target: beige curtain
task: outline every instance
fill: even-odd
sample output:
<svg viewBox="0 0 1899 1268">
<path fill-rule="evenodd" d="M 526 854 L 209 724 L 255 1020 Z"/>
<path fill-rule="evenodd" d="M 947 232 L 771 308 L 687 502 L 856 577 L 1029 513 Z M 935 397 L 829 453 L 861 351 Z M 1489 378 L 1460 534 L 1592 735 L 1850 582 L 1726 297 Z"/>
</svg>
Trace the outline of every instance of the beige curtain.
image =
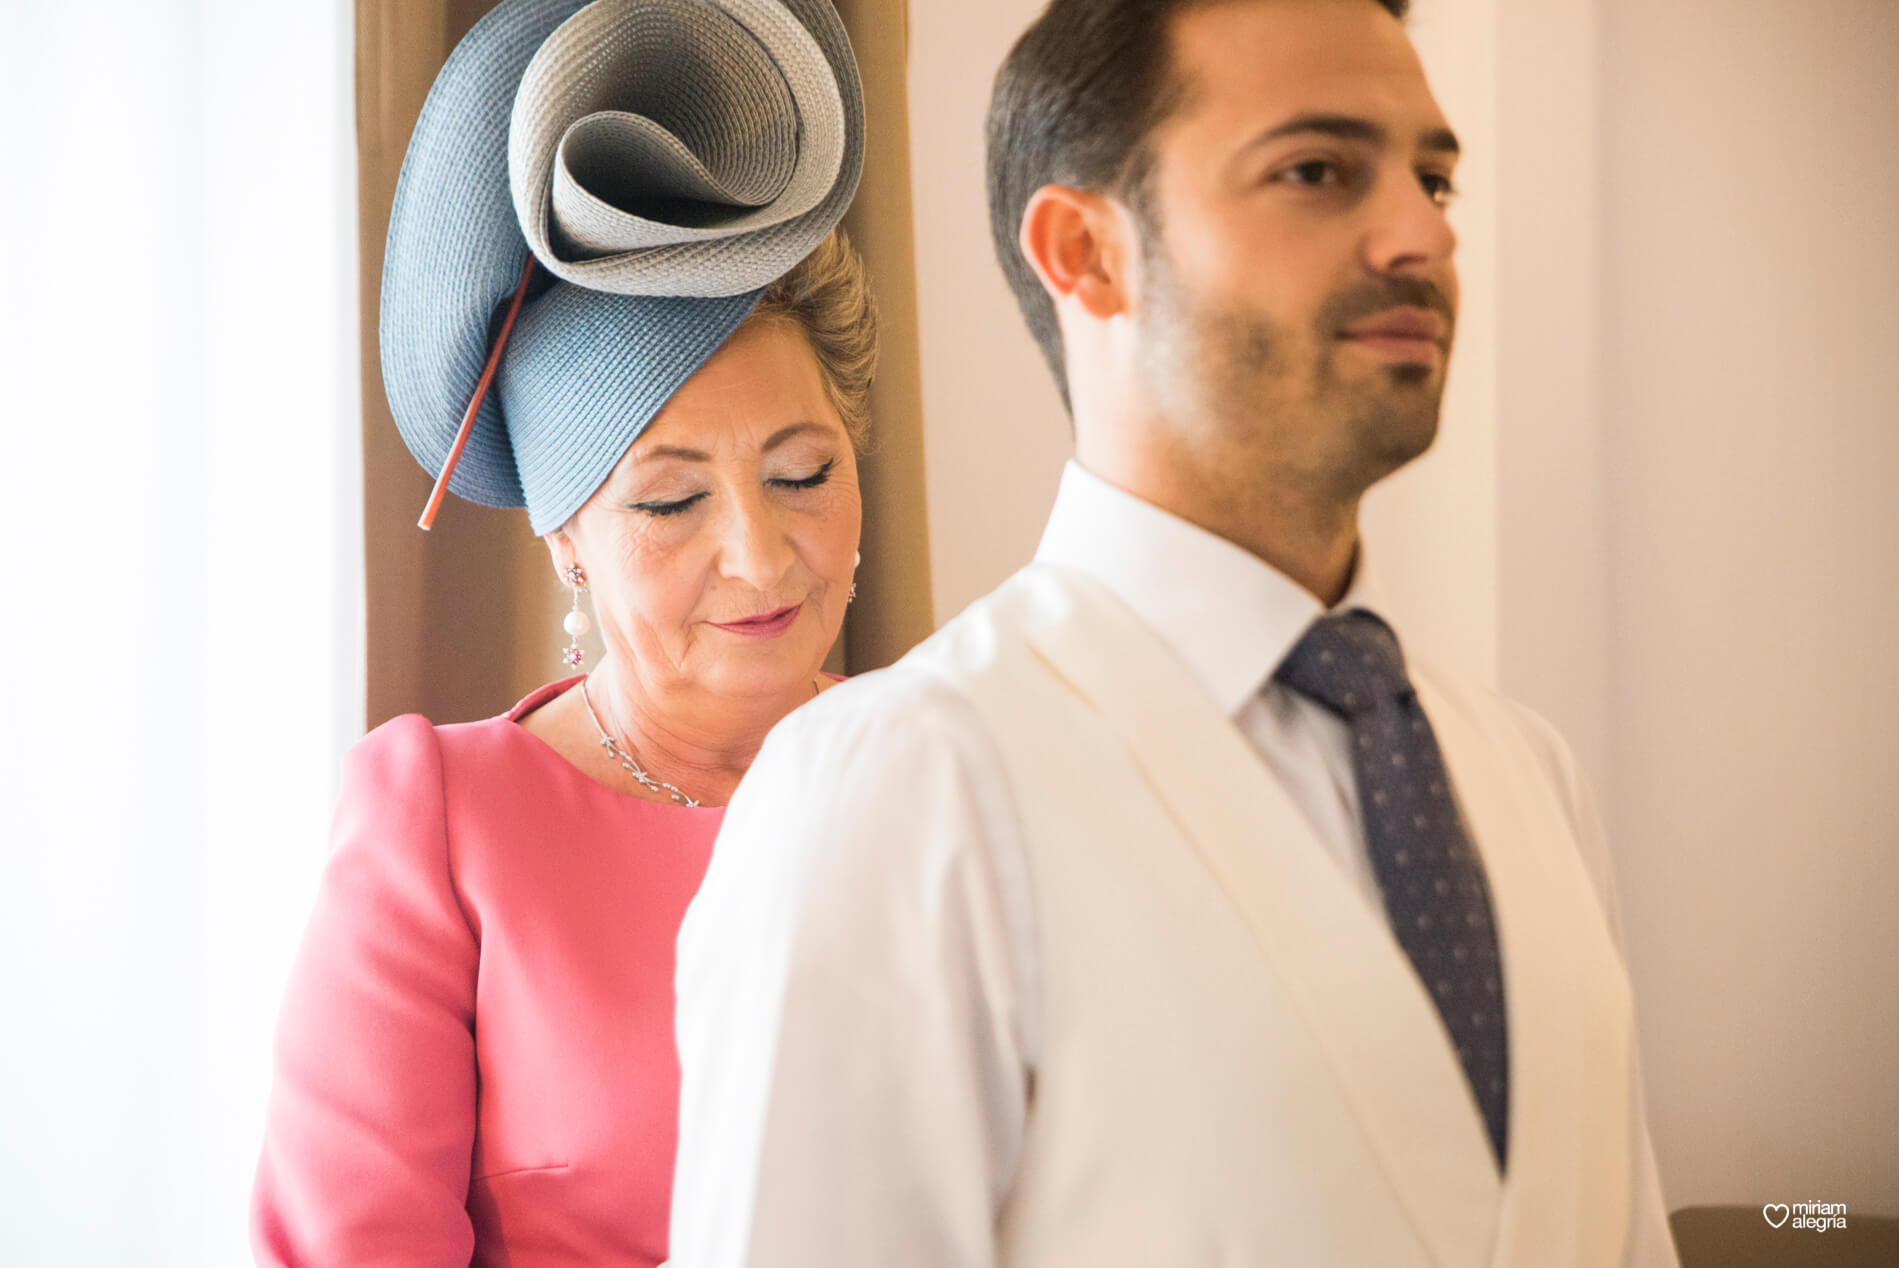
<svg viewBox="0 0 1899 1268">
<path fill-rule="evenodd" d="M 431 482 L 403 447 L 383 397 L 376 337 L 382 254 L 392 196 L 407 140 L 434 76 L 456 42 L 491 5 L 491 0 L 356 0 L 357 39 L 367 636 L 367 719 L 371 727 L 402 712 L 421 712 L 440 723 L 497 714 L 538 684 L 559 676 L 560 618 L 567 605 L 542 544 L 530 535 L 524 511 L 492 511 L 449 497 L 430 533 L 414 527 Z M 924 488 L 907 113 L 905 0 L 839 0 L 838 7 L 853 40 L 863 75 L 869 123 L 865 177 L 845 227 L 870 264 L 883 321 L 883 355 L 873 394 L 876 441 L 864 464 L 865 521 L 858 596 L 830 667 L 853 674 L 890 663 L 933 629 Z"/>
</svg>

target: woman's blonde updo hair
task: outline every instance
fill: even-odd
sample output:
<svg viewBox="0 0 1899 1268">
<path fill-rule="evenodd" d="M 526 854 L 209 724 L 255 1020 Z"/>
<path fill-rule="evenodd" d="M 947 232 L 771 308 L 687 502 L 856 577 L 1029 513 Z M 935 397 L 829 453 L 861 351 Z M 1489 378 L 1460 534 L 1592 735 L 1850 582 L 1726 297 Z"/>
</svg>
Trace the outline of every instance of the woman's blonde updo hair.
<svg viewBox="0 0 1899 1268">
<path fill-rule="evenodd" d="M 800 330 L 814 351 L 832 403 L 857 449 L 864 450 L 869 434 L 869 390 L 874 374 L 878 349 L 877 316 L 862 260 L 841 229 L 833 231 L 809 256 L 768 286 L 749 320 L 784 320 Z"/>
</svg>

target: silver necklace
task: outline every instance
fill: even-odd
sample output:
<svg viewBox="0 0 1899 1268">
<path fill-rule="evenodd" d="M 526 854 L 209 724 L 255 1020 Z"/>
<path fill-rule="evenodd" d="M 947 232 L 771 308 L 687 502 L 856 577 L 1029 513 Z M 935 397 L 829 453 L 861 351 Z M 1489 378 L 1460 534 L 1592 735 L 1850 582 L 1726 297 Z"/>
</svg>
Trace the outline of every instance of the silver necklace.
<svg viewBox="0 0 1899 1268">
<path fill-rule="evenodd" d="M 610 758 L 614 760 L 642 786 L 653 792 L 666 794 L 674 802 L 686 808 L 698 808 L 700 803 L 672 784 L 657 779 L 639 765 L 605 729 L 591 703 L 586 681 L 583 677 L 580 686 L 584 706 L 597 730 L 600 744 Z"/>
<path fill-rule="evenodd" d="M 674 785 L 657 779 L 639 765 L 625 749 L 609 734 L 592 706 L 586 678 L 582 678 L 580 688 L 584 706 L 597 731 L 598 741 L 610 759 L 615 761 L 642 786 L 653 792 L 666 794 L 673 802 L 687 808 L 700 808 L 700 802 L 690 797 Z M 816 680 L 812 682 L 814 698 L 820 693 Z"/>
</svg>

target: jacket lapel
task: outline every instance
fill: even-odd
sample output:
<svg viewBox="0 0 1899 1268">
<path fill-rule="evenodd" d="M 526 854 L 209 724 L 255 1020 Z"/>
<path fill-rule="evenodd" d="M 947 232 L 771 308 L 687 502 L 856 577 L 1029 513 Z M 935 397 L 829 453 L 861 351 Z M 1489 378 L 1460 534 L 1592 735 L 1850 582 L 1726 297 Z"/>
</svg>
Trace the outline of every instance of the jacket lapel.
<svg viewBox="0 0 1899 1268">
<path fill-rule="evenodd" d="M 1630 1195 L 1629 1151 L 1630 1009 L 1628 986 L 1576 847 L 1567 816 L 1521 734 L 1486 712 L 1460 707 L 1458 692 L 1434 685 L 1426 671 L 1415 675 L 1469 826 L 1485 863 L 1498 917 L 1510 1042 L 1510 1155 L 1493 1268 L 1599 1268 L 1620 1263 Z"/>
<path fill-rule="evenodd" d="M 1099 585 L 1075 572 L 1043 564 L 1017 575 L 1031 614 L 1023 631 L 1039 656 L 1102 716 L 1141 766 L 1157 796 L 1248 926 L 1261 952 L 1292 993 L 1423 1247 L 1441 1268 L 1480 1268 L 1492 1260 L 1501 1186 L 1473 1100 L 1436 1011 L 1382 916 L 1362 901 L 1289 796 L 1235 727 L 1145 624 Z"/>
</svg>

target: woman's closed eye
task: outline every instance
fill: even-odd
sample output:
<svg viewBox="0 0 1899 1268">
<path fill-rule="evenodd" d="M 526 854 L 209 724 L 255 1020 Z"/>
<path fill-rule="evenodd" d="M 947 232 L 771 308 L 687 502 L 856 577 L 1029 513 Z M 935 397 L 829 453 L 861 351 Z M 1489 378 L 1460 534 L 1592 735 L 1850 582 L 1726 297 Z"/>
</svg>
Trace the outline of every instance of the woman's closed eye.
<svg viewBox="0 0 1899 1268">
<path fill-rule="evenodd" d="M 671 501 L 650 501 L 634 502 L 629 504 L 631 509 L 657 517 L 675 516 L 682 513 L 707 497 L 706 493 L 700 492 L 685 498 Z"/>
<path fill-rule="evenodd" d="M 672 499 L 651 499 L 629 502 L 629 508 L 649 516 L 661 518 L 681 515 L 707 498 L 709 494 L 703 490 L 682 498 Z M 830 478 L 836 465 L 836 459 L 829 459 L 808 475 L 772 477 L 765 482 L 773 488 L 798 491 L 814 489 L 826 483 Z"/>
<path fill-rule="evenodd" d="M 774 477 L 768 482 L 773 486 L 781 488 L 798 489 L 811 489 L 822 485 L 828 481 L 836 464 L 836 458 L 825 461 L 814 473 L 800 477 Z"/>
</svg>

